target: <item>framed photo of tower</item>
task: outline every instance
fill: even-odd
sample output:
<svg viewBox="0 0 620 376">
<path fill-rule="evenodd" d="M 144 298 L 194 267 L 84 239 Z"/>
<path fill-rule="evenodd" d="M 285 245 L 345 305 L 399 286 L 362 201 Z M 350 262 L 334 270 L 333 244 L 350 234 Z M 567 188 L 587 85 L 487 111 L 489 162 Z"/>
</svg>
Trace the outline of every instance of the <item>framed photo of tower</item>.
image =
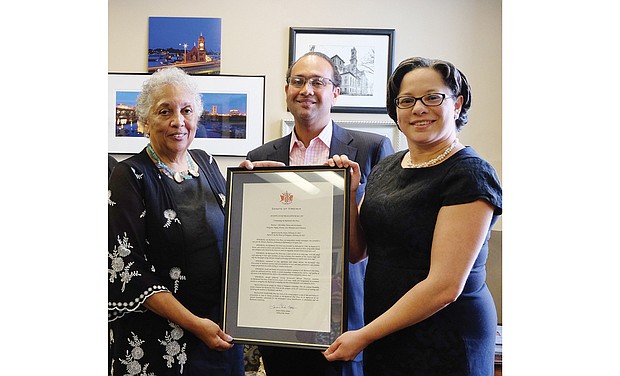
<svg viewBox="0 0 620 376">
<path fill-rule="evenodd" d="M 221 18 L 164 17 L 149 17 L 148 72 L 152 73 L 158 69 L 168 66 L 176 66 L 191 74 L 219 74 L 221 65 Z"/>
<path fill-rule="evenodd" d="M 387 81 L 393 69 L 393 51 L 394 29 L 363 29 L 341 28 L 301 28 L 291 27 L 289 38 L 289 64 L 295 61 L 304 54 L 311 51 L 322 52 L 330 58 L 339 71 L 342 81 L 336 105 L 332 108 L 332 112 L 369 113 L 386 113 L 386 93 Z"/>
</svg>

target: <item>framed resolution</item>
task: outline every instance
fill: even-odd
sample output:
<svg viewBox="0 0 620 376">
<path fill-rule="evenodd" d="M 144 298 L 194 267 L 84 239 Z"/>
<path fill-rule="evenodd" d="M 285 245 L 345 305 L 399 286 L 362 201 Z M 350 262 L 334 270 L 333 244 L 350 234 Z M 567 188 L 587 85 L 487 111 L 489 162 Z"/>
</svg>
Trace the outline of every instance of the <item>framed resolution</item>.
<svg viewBox="0 0 620 376">
<path fill-rule="evenodd" d="M 223 311 L 223 330 L 241 343 L 303 348 L 326 349 L 346 328 L 346 289 L 350 176 L 348 169 L 334 168 L 323 166 L 301 166 L 295 167 L 257 168 L 250 170 L 239 168 L 227 168 L 227 200 L 225 246 Z"/>
<path fill-rule="evenodd" d="M 386 96 L 387 81 L 393 69 L 393 44 L 395 29 L 326 28 L 299 28 L 291 27 L 289 38 L 289 64 L 295 61 L 304 54 L 311 51 L 321 52 L 327 55 L 335 64 L 342 78 L 341 93 L 332 112 L 366 113 L 387 113 Z"/>
<path fill-rule="evenodd" d="M 213 155 L 232 156 L 245 156 L 247 152 L 263 144 L 264 134 L 264 98 L 265 76 L 214 75 L 191 75 L 202 96 L 203 108 L 195 138 L 189 149 L 200 148 Z M 108 73 L 108 153 L 133 154 L 140 152 L 148 143 L 149 139 L 145 137 L 141 124 L 138 124 L 135 109 L 137 98 L 142 89 L 142 85 L 151 75 L 146 73 Z"/>
</svg>

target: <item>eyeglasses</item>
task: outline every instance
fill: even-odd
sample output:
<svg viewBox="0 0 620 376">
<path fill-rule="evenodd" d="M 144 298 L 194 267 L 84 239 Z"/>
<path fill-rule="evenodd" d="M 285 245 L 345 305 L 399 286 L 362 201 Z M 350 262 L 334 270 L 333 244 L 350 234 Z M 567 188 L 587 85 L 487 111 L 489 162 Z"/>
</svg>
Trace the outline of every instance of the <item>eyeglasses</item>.
<svg viewBox="0 0 620 376">
<path fill-rule="evenodd" d="M 412 108 L 419 99 L 425 106 L 432 107 L 441 105 L 446 97 L 450 98 L 454 98 L 454 95 L 448 95 L 441 93 L 430 93 L 421 97 L 417 97 L 405 96 L 396 98 L 394 102 L 397 107 L 401 109 L 405 109 Z"/>
<path fill-rule="evenodd" d="M 292 87 L 300 88 L 305 86 L 307 82 L 315 89 L 322 89 L 326 87 L 330 83 L 335 86 L 335 83 L 330 78 L 324 77 L 314 77 L 307 79 L 302 76 L 292 76 L 287 79 L 288 84 L 294 86 Z"/>
</svg>

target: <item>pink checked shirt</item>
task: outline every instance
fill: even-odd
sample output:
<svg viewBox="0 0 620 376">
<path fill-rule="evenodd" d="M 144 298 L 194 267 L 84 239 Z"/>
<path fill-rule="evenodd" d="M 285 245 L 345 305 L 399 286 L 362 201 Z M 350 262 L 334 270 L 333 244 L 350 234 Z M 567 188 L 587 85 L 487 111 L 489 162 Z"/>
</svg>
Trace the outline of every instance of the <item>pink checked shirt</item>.
<svg viewBox="0 0 620 376">
<path fill-rule="evenodd" d="M 330 120 L 329 124 L 325 127 L 318 136 L 311 140 L 307 149 L 302 142 L 298 140 L 294 131 L 292 133 L 289 155 L 289 165 L 292 166 L 315 165 L 323 165 L 329 158 L 329 153 L 332 134 L 332 121 Z"/>
</svg>

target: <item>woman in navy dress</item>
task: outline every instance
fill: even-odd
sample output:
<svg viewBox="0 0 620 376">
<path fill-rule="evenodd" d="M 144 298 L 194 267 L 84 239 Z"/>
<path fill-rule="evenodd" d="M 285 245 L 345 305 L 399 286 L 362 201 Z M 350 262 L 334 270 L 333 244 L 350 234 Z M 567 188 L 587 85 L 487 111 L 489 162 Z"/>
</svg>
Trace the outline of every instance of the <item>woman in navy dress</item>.
<svg viewBox="0 0 620 376">
<path fill-rule="evenodd" d="M 467 122 L 467 113 L 471 104 L 471 90 L 465 76 L 449 62 L 420 58 L 411 58 L 404 61 L 396 68 L 388 83 L 388 113 L 406 136 L 409 148 L 384 159 L 374 168 L 369 177 L 364 198 L 358 212 L 353 204 L 351 219 L 350 257 L 353 262 L 369 257 L 365 281 L 365 326 L 358 330 L 346 332 L 335 341 L 325 353 L 328 360 L 348 360 L 364 349 L 364 366 L 366 375 L 420 375 L 465 375 L 488 376 L 493 374 L 495 336 L 497 316 L 493 299 L 487 287 L 485 269 L 490 231 L 501 211 L 502 190 L 495 170 L 471 148 L 460 143 L 456 135 Z M 345 156 L 334 156 L 329 164 L 351 167 L 354 181 L 359 177 L 358 166 Z"/>
</svg>

